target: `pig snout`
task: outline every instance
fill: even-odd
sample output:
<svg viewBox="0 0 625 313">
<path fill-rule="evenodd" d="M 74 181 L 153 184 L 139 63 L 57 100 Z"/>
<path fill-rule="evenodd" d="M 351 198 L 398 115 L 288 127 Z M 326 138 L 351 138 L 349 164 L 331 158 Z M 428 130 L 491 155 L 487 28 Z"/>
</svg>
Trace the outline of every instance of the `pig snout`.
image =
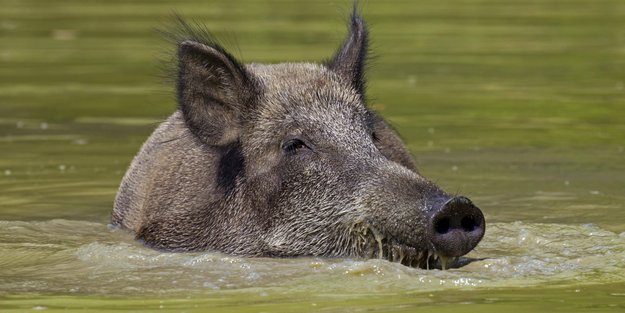
<svg viewBox="0 0 625 313">
<path fill-rule="evenodd" d="M 485 231 L 485 220 L 482 211 L 477 207 L 466 197 L 458 196 L 450 199 L 433 209 L 430 213 L 428 227 L 429 239 L 438 255 L 446 257 L 459 257 L 471 251 L 480 241 L 484 235 Z"/>
</svg>

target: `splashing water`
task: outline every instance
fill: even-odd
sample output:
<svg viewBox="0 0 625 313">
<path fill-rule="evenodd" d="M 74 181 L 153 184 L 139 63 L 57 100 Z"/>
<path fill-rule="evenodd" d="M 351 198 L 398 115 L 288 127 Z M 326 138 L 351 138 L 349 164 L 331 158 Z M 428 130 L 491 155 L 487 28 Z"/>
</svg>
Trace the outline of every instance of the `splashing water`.
<svg viewBox="0 0 625 313">
<path fill-rule="evenodd" d="M 470 289 L 547 284 L 560 286 L 599 283 L 625 283 L 625 233 L 618 234 L 590 225 L 579 226 L 555 224 L 492 223 L 484 240 L 464 261 L 475 259 L 464 267 L 445 271 L 416 269 L 379 259 L 367 260 L 312 258 L 281 259 L 236 257 L 217 253 L 163 253 L 143 247 L 124 232 L 110 229 L 104 224 L 78 221 L 52 220 L 41 222 L 0 222 L 0 293 L 33 292 L 58 292 L 123 295 L 168 294 L 198 294 L 262 288 L 266 292 L 364 293 L 395 290 L 425 292 L 450 289 Z"/>
</svg>

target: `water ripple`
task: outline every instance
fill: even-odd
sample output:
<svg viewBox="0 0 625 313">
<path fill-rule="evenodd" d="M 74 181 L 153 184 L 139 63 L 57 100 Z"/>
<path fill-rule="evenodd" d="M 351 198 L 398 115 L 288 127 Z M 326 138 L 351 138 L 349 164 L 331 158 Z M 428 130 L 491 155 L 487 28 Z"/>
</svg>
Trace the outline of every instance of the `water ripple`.
<svg viewBox="0 0 625 313">
<path fill-rule="evenodd" d="M 382 260 L 370 260 L 311 258 L 282 259 L 237 257 L 216 253 L 164 253 L 145 248 L 136 242 L 125 232 L 108 228 L 103 224 L 78 221 L 52 220 L 39 222 L 16 222 L 0 221 L 0 289 L 4 292 L 32 292 L 36 291 L 83 292 L 102 294 L 170 294 L 237 291 L 261 288 L 266 291 L 336 293 L 423 292 L 450 289 L 471 289 L 545 284 L 565 286 L 569 285 L 625 282 L 625 235 L 607 231 L 592 225 L 579 225 L 511 223 L 495 223 L 490 225 L 486 238 L 465 260 L 475 259 L 464 267 L 447 271 L 414 269 Z"/>
</svg>

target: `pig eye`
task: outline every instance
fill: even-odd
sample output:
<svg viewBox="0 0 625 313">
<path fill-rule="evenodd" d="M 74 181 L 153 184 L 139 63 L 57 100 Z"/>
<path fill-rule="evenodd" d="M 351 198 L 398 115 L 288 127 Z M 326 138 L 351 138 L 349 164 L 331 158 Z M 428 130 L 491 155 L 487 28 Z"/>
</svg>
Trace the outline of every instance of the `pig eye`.
<svg viewBox="0 0 625 313">
<path fill-rule="evenodd" d="M 304 149 L 310 149 L 302 140 L 294 138 L 295 139 L 290 139 L 286 141 L 282 144 L 282 148 L 285 153 L 289 155 L 293 155 L 296 154 Z"/>
</svg>

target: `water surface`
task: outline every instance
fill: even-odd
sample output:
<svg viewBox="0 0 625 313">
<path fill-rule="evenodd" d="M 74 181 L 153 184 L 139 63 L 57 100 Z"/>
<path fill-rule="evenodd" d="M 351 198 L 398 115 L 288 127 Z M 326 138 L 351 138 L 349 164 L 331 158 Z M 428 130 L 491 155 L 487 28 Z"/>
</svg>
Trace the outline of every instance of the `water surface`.
<svg viewBox="0 0 625 313">
<path fill-rule="evenodd" d="M 412 269 L 382 260 L 301 258 L 295 259 L 239 258 L 216 253 L 170 254 L 146 249 L 123 232 L 108 228 L 113 199 L 124 171 L 145 138 L 175 107 L 171 84 L 161 74 L 159 59 L 167 59 L 168 47 L 153 29 L 167 23 L 173 11 L 205 23 L 229 43 L 236 55 L 249 62 L 320 60 L 332 54 L 344 33 L 344 18 L 351 4 L 340 1 L 86 1 L 0 0 L 0 249 L 0 310 L 10 312 L 41 310 L 109 311 L 114 310 L 190 312 L 284 312 L 409 311 L 425 309 L 444 312 L 468 308 L 485 312 L 518 311 L 621 311 L 625 309 L 625 94 L 625 3 L 618 0 L 586 1 L 460 1 L 369 1 L 363 8 L 370 25 L 374 55 L 369 74 L 369 104 L 387 118 L 402 135 L 424 174 L 448 191 L 469 196 L 486 213 L 487 229 L 483 242 L 466 257 L 479 260 L 450 271 Z"/>
</svg>

